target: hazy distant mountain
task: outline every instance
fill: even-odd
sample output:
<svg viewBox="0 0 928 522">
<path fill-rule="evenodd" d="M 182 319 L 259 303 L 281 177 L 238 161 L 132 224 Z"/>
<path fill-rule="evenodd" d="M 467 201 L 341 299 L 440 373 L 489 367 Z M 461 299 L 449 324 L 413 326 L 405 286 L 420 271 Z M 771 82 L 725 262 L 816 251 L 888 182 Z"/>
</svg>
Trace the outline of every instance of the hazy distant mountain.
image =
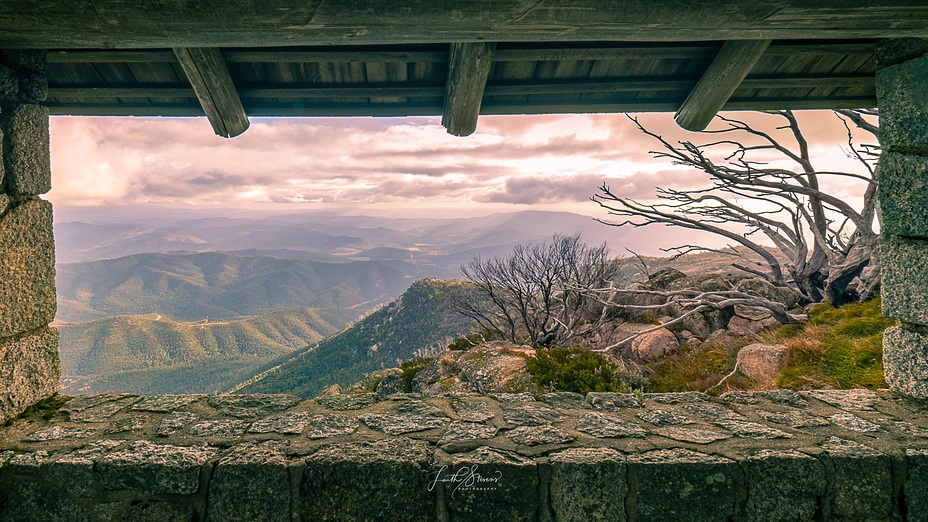
<svg viewBox="0 0 928 522">
<path fill-rule="evenodd" d="M 469 218 L 443 219 L 401 218 L 347 215 L 330 212 L 312 212 L 264 217 L 203 217 L 165 211 L 160 218 L 141 214 L 138 219 L 117 212 L 109 222 L 104 214 L 71 210 L 61 213 L 55 225 L 57 254 L 60 264 L 121 257 L 132 254 L 175 251 L 199 252 L 214 251 L 278 251 L 303 252 L 302 257 L 322 260 L 350 258 L 354 256 L 377 259 L 377 249 L 388 248 L 395 255 L 405 251 L 414 262 L 426 261 L 446 271 L 440 274 L 423 274 L 423 276 L 453 277 L 457 272 L 447 273 L 460 259 L 462 254 L 484 250 L 502 252 L 519 242 L 542 240 L 557 232 L 568 233 L 582 232 L 589 243 L 600 243 L 609 239 L 618 250 L 624 231 L 595 222 L 592 218 L 565 212 L 528 211 Z"/>
<path fill-rule="evenodd" d="M 250 256 L 221 252 L 208 252 L 195 254 L 166 253 L 133 255 L 117 259 L 59 265 L 57 279 L 59 309 L 57 319 L 59 323 L 79 322 L 119 314 L 144 314 L 155 313 L 182 319 L 213 319 L 261 315 L 276 311 L 301 307 L 366 309 L 394 298 L 407 288 L 417 273 L 416 267 L 408 262 L 394 261 L 355 261 L 325 262 L 302 259 L 286 259 L 269 256 Z"/>
<path fill-rule="evenodd" d="M 319 340 L 342 329 L 347 324 L 359 318 L 360 312 L 351 310 L 302 308 L 242 320 L 211 322 L 183 322 L 156 315 L 117 316 L 82 324 L 60 327 L 62 371 L 65 376 L 65 393 L 131 391 L 151 393 L 212 392 L 232 385 L 230 377 L 275 357 Z M 139 374 L 155 372 L 143 379 L 145 386 L 138 382 Z"/>
<path fill-rule="evenodd" d="M 417 281 L 395 302 L 374 312 L 349 328 L 314 345 L 299 350 L 270 362 L 256 372 L 256 377 L 236 391 L 243 393 L 289 393 L 308 398 L 313 397 L 332 384 L 349 385 L 361 379 L 365 374 L 386 367 L 392 367 L 419 354 L 434 352 L 445 348 L 454 339 L 471 332 L 474 327 L 471 320 L 455 311 L 453 303 L 464 295 L 474 295 L 475 287 L 468 282 L 427 279 Z"/>
</svg>

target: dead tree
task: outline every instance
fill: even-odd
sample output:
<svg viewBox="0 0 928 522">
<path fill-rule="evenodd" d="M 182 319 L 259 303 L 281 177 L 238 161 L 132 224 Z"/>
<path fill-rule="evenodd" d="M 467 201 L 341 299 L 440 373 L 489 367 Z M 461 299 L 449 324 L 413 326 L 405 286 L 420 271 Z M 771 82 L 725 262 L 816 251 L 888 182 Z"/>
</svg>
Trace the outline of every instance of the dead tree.
<svg viewBox="0 0 928 522">
<path fill-rule="evenodd" d="M 478 256 L 462 267 L 462 274 L 476 284 L 491 304 L 487 307 L 475 301 L 462 301 L 456 304 L 459 311 L 477 322 L 479 326 L 513 342 L 527 341 L 535 346 L 564 345 L 578 340 L 589 333 L 594 333 L 605 318 L 605 312 L 595 299 L 591 299 L 586 290 L 607 286 L 615 276 L 618 264 L 609 259 L 606 244 L 591 248 L 581 240 L 580 234 L 570 235 L 555 235 L 550 242 L 517 245 L 510 255 L 484 259 Z"/>
<path fill-rule="evenodd" d="M 647 329 L 636 332 L 607 346 L 597 348 L 592 351 L 608 352 L 618 356 L 621 349 L 630 347 L 632 341 L 646 334 L 684 322 L 688 317 L 705 312 L 739 306 L 747 308 L 766 311 L 774 319 L 781 324 L 794 324 L 806 322 L 807 318 L 806 314 L 796 314 L 789 312 L 784 304 L 761 296 L 736 290 L 701 291 L 696 290 L 655 291 L 630 288 L 602 288 L 587 291 L 587 295 L 594 299 L 598 299 L 605 309 L 616 309 L 639 312 L 649 311 L 656 312 L 663 310 L 672 304 L 680 312 L 672 319 Z M 627 295 L 638 296 L 652 296 L 660 298 L 658 304 L 634 305 L 620 302 L 622 297 Z"/>
<path fill-rule="evenodd" d="M 867 299 L 879 293 L 879 234 L 876 230 L 876 201 L 878 144 L 855 145 L 851 124 L 876 137 L 877 126 L 867 118 L 876 115 L 876 110 L 837 111 L 848 133 L 848 154 L 862 165 L 863 174 L 816 169 L 807 142 L 791 110 L 769 113 L 784 120 L 777 130 L 785 130 L 789 138 L 783 139 L 739 120 L 718 117 L 727 127 L 702 133 L 716 135 L 719 139 L 698 145 L 688 141 L 672 144 L 657 134 L 646 129 L 636 118 L 630 117 L 640 130 L 657 141 L 664 149 L 651 152 L 656 157 L 700 170 L 709 176 L 709 186 L 690 190 L 657 188 L 657 203 L 639 202 L 614 193 L 604 184 L 592 199 L 621 221 L 601 221 L 609 225 L 640 227 L 656 223 L 709 232 L 742 247 L 715 251 L 738 257 L 733 267 L 763 278 L 778 286 L 788 286 L 799 293 L 804 304 L 826 299 L 836 305 L 855 299 Z M 827 177 L 864 181 L 865 188 L 860 209 L 821 189 L 821 181 Z M 757 154 L 772 154 L 788 162 L 790 169 L 755 160 Z M 695 245 L 685 245 L 669 249 L 679 254 L 710 249 Z M 765 237 L 778 253 L 760 241 L 759 236 Z M 848 286 L 856 280 L 857 292 L 850 292 Z"/>
</svg>

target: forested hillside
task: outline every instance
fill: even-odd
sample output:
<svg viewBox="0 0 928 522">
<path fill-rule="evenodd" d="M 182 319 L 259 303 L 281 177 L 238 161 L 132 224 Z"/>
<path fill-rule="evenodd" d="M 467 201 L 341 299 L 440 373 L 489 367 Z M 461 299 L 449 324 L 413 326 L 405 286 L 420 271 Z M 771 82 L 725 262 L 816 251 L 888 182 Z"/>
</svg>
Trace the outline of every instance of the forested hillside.
<svg viewBox="0 0 928 522">
<path fill-rule="evenodd" d="M 333 384 L 345 386 L 354 383 L 367 373 L 385 367 L 391 367 L 414 356 L 443 349 L 455 338 L 468 333 L 473 329 L 472 321 L 455 310 L 455 301 L 466 295 L 473 295 L 476 289 L 471 283 L 426 279 L 416 282 L 395 302 L 374 312 L 350 328 L 318 343 L 271 362 L 257 372 L 258 377 L 236 391 L 243 393 L 289 393 L 308 398 L 314 397 L 323 389 Z"/>
<path fill-rule="evenodd" d="M 67 391 L 108 391 L 129 390 L 156 393 L 188 391 L 212 391 L 228 385 L 229 374 L 259 365 L 272 358 L 317 341 L 339 330 L 360 316 L 356 310 L 303 308 L 240 320 L 184 322 L 157 315 L 118 316 L 82 324 L 61 327 L 61 356 Z"/>
</svg>

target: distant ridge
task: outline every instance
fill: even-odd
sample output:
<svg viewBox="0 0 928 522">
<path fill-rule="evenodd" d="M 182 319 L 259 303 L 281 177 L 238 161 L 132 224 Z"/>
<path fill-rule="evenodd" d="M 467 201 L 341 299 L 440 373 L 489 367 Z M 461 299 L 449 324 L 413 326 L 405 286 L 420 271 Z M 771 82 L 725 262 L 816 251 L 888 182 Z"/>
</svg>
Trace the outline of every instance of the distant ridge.
<svg viewBox="0 0 928 522">
<path fill-rule="evenodd" d="M 389 301 L 406 289 L 414 278 L 416 267 L 404 261 L 356 261 L 326 262 L 307 259 L 287 259 L 267 255 L 249 256 L 226 252 L 164 253 L 138 254 L 115 259 L 62 265 L 58 266 L 59 323 L 81 322 L 119 314 L 135 315 L 155 313 L 188 320 L 230 318 L 261 315 L 276 311 L 303 307 L 364 309 Z"/>
</svg>

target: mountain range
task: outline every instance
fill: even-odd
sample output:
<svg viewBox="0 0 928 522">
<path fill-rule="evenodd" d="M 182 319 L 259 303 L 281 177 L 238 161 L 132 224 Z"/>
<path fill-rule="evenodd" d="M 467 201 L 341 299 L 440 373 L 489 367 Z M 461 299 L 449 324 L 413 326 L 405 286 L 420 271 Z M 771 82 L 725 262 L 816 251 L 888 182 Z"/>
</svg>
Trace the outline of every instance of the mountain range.
<svg viewBox="0 0 928 522">
<path fill-rule="evenodd" d="M 621 246 L 626 230 L 602 225 L 590 217 L 564 212 L 527 211 L 466 218 L 408 218 L 354 215 L 332 212 L 312 212 L 263 216 L 205 216 L 201 213 L 169 210 L 154 215 L 113 212 L 111 216 L 92 211 L 67 210 L 56 212 L 55 234 L 58 263 L 69 263 L 122 257 L 133 254 L 177 251 L 196 252 L 216 251 L 265 253 L 288 257 L 321 260 L 377 259 L 407 261 L 441 273 L 423 273 L 422 277 L 454 277 L 460 264 L 467 261 L 476 253 L 487 255 L 506 252 L 516 243 L 543 240 L 556 233 L 583 233 L 588 243 L 612 242 L 616 247 Z"/>
<path fill-rule="evenodd" d="M 409 286 L 422 278 L 452 279 L 460 275 L 460 266 L 477 256 L 488 257 L 510 253 L 515 244 L 549 239 L 554 233 L 583 233 L 585 241 L 620 246 L 625 230 L 603 225 L 586 216 L 562 212 L 531 211 L 454 219 L 367 216 L 331 211 L 267 215 L 246 211 L 217 215 L 211 212 L 167 209 L 113 210 L 56 209 L 58 313 L 54 325 L 60 328 L 66 392 L 131 391 L 145 393 L 218 392 L 250 379 L 247 389 L 257 391 L 286 391 L 310 396 L 329 383 L 349 384 L 365 373 L 410 358 L 416 350 L 433 350 L 471 329 L 467 320 L 453 312 L 448 301 L 424 299 L 423 288 L 445 288 L 435 281 Z M 319 342 L 368 311 L 364 325 Z M 376 310 L 408 290 L 407 294 L 392 305 Z M 466 288 L 458 282 L 452 294 Z"/>
<path fill-rule="evenodd" d="M 158 253 L 137 254 L 115 259 L 58 265 L 57 282 L 59 307 L 56 323 L 65 324 L 94 320 L 113 315 L 157 313 L 179 319 L 195 320 L 244 317 L 303 307 L 366 309 L 392 300 L 410 285 L 417 271 L 415 265 L 399 261 L 348 261 L 334 262 L 281 258 L 268 255 L 249 256 L 224 252 Z"/>
</svg>

